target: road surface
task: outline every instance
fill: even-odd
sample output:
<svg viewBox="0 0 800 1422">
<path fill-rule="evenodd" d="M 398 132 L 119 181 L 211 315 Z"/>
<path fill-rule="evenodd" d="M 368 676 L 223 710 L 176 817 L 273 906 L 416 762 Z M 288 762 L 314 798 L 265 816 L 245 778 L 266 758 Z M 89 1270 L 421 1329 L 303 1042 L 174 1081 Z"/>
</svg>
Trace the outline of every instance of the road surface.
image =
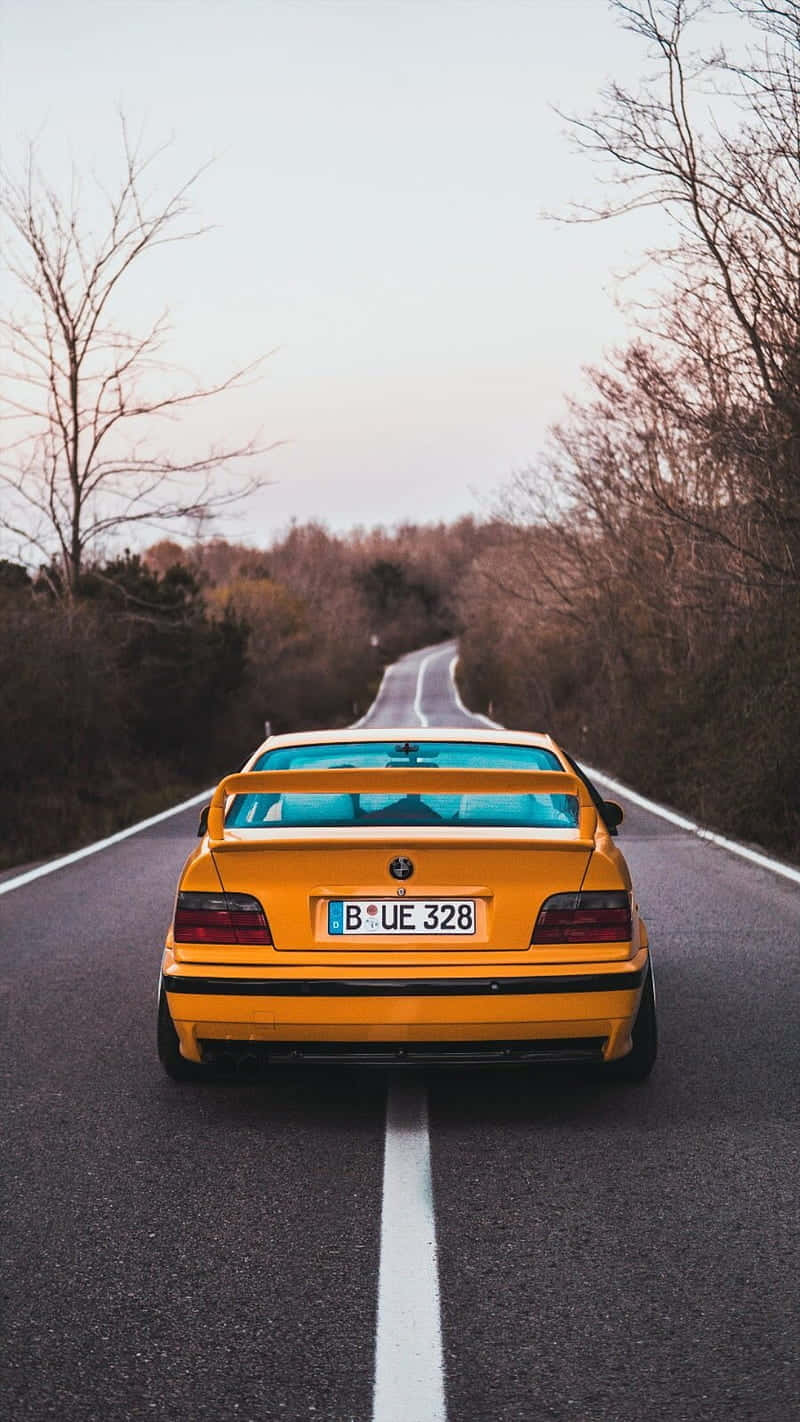
<svg viewBox="0 0 800 1422">
<path fill-rule="evenodd" d="M 384 1072 L 282 1070 L 255 1082 L 178 1086 L 164 1077 L 154 1054 L 155 981 L 176 878 L 197 824 L 194 809 L 0 896 L 5 1099 L 4 1358 L 0 1405 L 7 1417 L 82 1422 L 152 1418 L 191 1422 L 369 1422 L 373 1403 L 387 1087 L 396 1089 Z M 800 894 L 796 886 L 631 806 L 621 833 L 656 953 L 662 1053 L 651 1081 L 635 1089 L 560 1071 L 456 1071 L 417 1079 L 428 1117 L 447 1422 L 771 1422 L 784 1422 L 797 1411 L 797 1112 L 796 1043 Z M 450 681 L 451 646 L 406 657 L 387 678 L 367 724 L 470 724 Z"/>
</svg>

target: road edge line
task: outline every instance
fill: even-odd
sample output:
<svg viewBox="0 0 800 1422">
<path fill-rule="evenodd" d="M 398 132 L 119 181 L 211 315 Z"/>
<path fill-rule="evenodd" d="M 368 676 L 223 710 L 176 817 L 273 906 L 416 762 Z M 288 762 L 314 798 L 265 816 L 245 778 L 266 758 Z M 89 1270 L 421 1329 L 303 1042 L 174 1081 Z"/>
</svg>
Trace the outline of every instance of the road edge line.
<svg viewBox="0 0 800 1422">
<path fill-rule="evenodd" d="M 362 716 L 348 727 L 350 729 L 356 729 L 365 727 L 369 719 L 377 708 L 386 683 L 390 674 L 398 664 L 398 662 L 394 662 L 385 667 L 378 690 L 373 701 Z"/>
<path fill-rule="evenodd" d="M 202 803 L 210 798 L 213 792 L 213 786 L 172 807 L 89 845 L 0 883 L 0 896 L 83 859 L 153 826 L 185 810 Z"/>
<path fill-rule="evenodd" d="M 456 668 L 460 659 L 456 652 L 449 665 L 449 674 L 455 700 L 458 710 L 463 714 L 479 721 L 491 729 L 503 730 L 505 728 L 482 713 L 474 713 L 466 707 L 462 699 L 456 680 Z"/>
</svg>

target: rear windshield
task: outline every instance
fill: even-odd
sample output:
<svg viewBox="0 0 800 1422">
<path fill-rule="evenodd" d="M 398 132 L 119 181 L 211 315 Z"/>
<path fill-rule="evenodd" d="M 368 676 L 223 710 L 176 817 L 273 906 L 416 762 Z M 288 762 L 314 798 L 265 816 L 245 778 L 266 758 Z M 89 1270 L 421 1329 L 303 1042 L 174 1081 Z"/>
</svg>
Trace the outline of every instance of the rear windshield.
<svg viewBox="0 0 800 1422">
<path fill-rule="evenodd" d="M 280 827 L 427 826 L 575 828 L 578 822 L 578 800 L 569 794 L 401 794 L 359 794 L 338 792 L 329 794 L 244 794 L 235 796 L 225 819 L 230 828 L 267 830 Z M 303 769 L 402 767 L 505 769 L 560 771 L 564 769 L 555 755 L 545 748 L 517 745 L 422 740 L 411 742 L 374 742 L 291 746 L 265 752 L 251 769 L 261 771 Z"/>
</svg>

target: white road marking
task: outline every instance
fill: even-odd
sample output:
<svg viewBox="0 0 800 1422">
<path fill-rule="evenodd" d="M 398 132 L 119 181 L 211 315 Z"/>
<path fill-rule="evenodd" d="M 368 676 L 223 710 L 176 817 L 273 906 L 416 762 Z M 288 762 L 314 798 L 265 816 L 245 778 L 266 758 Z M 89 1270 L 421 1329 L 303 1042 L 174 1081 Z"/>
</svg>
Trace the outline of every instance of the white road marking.
<svg viewBox="0 0 800 1422">
<path fill-rule="evenodd" d="M 459 658 L 456 653 L 450 662 L 449 667 L 449 674 L 454 700 L 459 711 L 466 716 L 479 721 L 489 728 L 500 730 L 505 728 L 481 713 L 472 713 L 463 703 L 456 680 L 455 673 Z"/>
<path fill-rule="evenodd" d="M 373 702 L 361 718 L 351 724 L 353 729 L 365 727 L 368 721 L 378 709 L 381 698 L 383 694 L 390 675 L 398 664 L 394 663 L 386 667 L 377 693 Z"/>
<path fill-rule="evenodd" d="M 394 1083 L 387 1092 L 387 1098 L 373 1412 L 373 1422 L 446 1422 L 437 1264 L 425 1087 L 417 1082 Z M 413 710 L 422 726 L 430 724 L 421 709 L 422 681 L 431 653 L 420 662 Z M 394 664 L 387 668 L 373 704 L 353 727 L 365 727 L 377 710 Z"/>
<path fill-rule="evenodd" d="M 177 814 L 184 810 L 200 804 L 210 799 L 214 790 L 208 789 L 166 810 L 71 853 L 53 860 L 0 883 L 0 895 L 4 894 L 92 855 Z"/>
<path fill-rule="evenodd" d="M 414 714 L 418 717 L 420 724 L 425 727 L 429 726 L 429 720 L 422 710 L 421 705 L 424 673 L 428 665 L 440 652 L 431 652 L 420 663 L 417 679 L 416 692 L 413 708 Z"/>
<path fill-rule="evenodd" d="M 373 1422 L 446 1422 L 437 1256 L 425 1087 L 416 1081 L 393 1082 L 388 1089 L 384 1167 Z"/>
</svg>

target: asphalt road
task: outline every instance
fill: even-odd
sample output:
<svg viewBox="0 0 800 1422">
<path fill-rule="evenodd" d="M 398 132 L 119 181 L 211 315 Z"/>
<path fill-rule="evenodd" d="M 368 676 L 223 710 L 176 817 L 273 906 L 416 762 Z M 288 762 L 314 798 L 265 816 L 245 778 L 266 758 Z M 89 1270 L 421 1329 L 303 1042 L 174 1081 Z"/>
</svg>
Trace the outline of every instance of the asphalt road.
<svg viewBox="0 0 800 1422">
<path fill-rule="evenodd" d="M 367 1422 L 371 1415 L 386 1086 L 382 1073 L 281 1071 L 247 1084 L 175 1085 L 163 1075 L 154 1054 L 155 980 L 178 870 L 193 839 L 196 815 L 188 812 L 0 897 L 0 1019 L 5 1022 L 2 1168 L 7 1208 L 2 1234 L 5 1342 L 0 1408 L 12 1419 L 141 1419 Z M 448 1422 L 684 1422 L 783 1422 L 797 1413 L 797 970 L 800 951 L 800 893 L 790 883 L 631 807 L 619 840 L 631 864 L 657 959 L 662 1052 L 653 1077 L 641 1088 L 612 1085 L 564 1071 L 461 1071 L 427 1077 Z M 453 697 L 447 647 L 428 659 L 419 685 L 420 652 L 390 673 L 368 724 L 412 723 L 449 724 L 465 723 Z"/>
</svg>

